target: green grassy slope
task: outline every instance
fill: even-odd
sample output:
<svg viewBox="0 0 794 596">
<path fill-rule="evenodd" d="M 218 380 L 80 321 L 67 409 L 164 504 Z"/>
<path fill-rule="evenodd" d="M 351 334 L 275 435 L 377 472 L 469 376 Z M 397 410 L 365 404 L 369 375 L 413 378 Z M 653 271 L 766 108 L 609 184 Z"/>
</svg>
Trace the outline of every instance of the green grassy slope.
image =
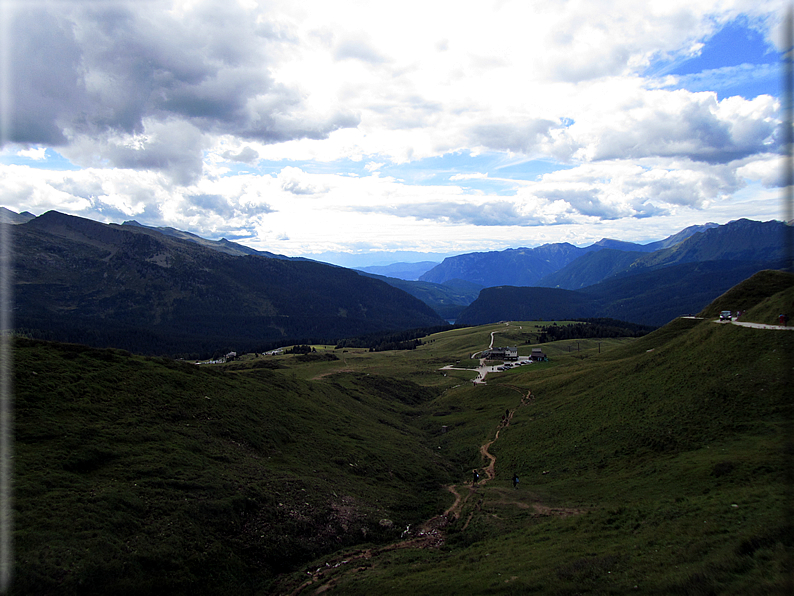
<svg viewBox="0 0 794 596">
<path fill-rule="evenodd" d="M 488 376 L 486 385 L 472 386 L 473 370 L 439 371 L 447 363 L 471 369 L 471 354 L 488 346 L 493 331 L 496 345 L 518 345 L 523 356 L 535 345 L 542 324 L 522 322 L 452 330 L 430 336 L 416 350 L 374 353 L 317 346 L 317 359 L 281 356 L 209 368 L 109 351 L 21 340 L 15 346 L 16 423 L 16 594 L 169 593 L 309 594 L 319 589 L 341 594 L 783 594 L 794 547 L 785 518 L 784 441 L 791 414 L 786 384 L 794 334 L 679 319 L 640 339 L 572 340 L 542 344 L 551 360 Z M 408 523 L 413 529 L 454 504 L 449 485 L 462 496 L 437 548 L 394 547 Z M 495 479 L 470 487 L 471 469 L 487 466 L 480 448 L 492 440 Z M 756 289 L 758 308 L 789 299 L 789 294 Z M 302 591 L 299 587 L 321 567 L 328 576 Z M 510 485 L 514 472 L 522 478 L 518 490 Z"/>
<path fill-rule="evenodd" d="M 401 527 L 433 514 L 439 506 L 439 486 L 448 479 L 444 464 L 429 447 L 423 433 L 411 425 L 414 404 L 433 398 L 434 392 L 408 382 L 380 384 L 377 377 L 354 375 L 311 382 L 298 379 L 291 372 L 258 368 L 225 372 L 173 361 L 135 357 L 122 352 L 18 340 L 15 351 L 15 483 L 16 563 L 14 593 L 121 593 L 250 593 L 264 589 L 275 575 L 328 551 L 354 543 L 392 539 Z"/>
<path fill-rule="evenodd" d="M 793 334 L 748 329 L 680 318 L 657 332 L 600 354 L 594 349 L 568 354 L 561 349 L 549 365 L 524 367 L 490 379 L 487 387 L 452 390 L 428 405 L 449 428 L 440 447 L 459 469 L 458 483 L 464 482 L 467 466 L 478 465 L 477 444 L 494 437 L 501 411 L 515 408 L 513 419 L 490 450 L 496 457 L 496 480 L 477 489 L 448 533 L 446 545 L 439 550 L 399 551 L 383 556 L 359 573 L 343 575 L 336 585 L 337 593 L 552 594 L 783 594 L 792 560 L 792 532 L 785 522 L 784 445 L 786 421 L 791 419 L 790 404 L 786 404 L 785 366 L 789 366 Z M 529 405 L 521 405 L 521 393 L 530 390 L 535 397 Z M 509 486 L 514 471 L 521 477 L 519 490 Z"/>
<path fill-rule="evenodd" d="M 698 315 L 703 317 L 716 318 L 722 310 L 740 311 L 747 311 L 741 318 L 743 321 L 771 324 L 777 324 L 779 315 L 787 312 L 791 318 L 794 314 L 794 296 L 790 296 L 794 288 L 794 275 L 785 271 L 765 270 L 757 273 L 743 282 L 733 287 L 715 300 Z"/>
</svg>

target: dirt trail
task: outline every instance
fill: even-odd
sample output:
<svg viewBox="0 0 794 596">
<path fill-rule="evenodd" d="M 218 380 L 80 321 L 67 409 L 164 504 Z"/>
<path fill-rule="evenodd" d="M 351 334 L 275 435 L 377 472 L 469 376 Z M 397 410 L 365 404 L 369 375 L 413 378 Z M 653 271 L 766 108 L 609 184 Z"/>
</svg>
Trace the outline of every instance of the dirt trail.
<svg viewBox="0 0 794 596">
<path fill-rule="evenodd" d="M 451 515 L 457 519 L 459 515 L 462 504 L 462 499 L 461 495 L 457 491 L 455 485 L 450 485 L 445 488 L 454 495 L 455 499 L 454 503 L 443 514 L 448 517 Z"/>
<path fill-rule="evenodd" d="M 508 427 L 516 410 L 510 410 L 503 418 L 497 429 L 494 439 L 484 444 L 480 448 L 480 452 L 483 457 L 489 460 L 489 463 L 484 470 L 488 479 L 481 480 L 479 484 L 483 484 L 495 478 L 495 467 L 496 457 L 492 455 L 489 451 L 491 445 L 498 440 L 501 430 Z M 528 391 L 527 398 L 531 395 Z M 524 400 L 522 398 L 522 405 L 524 404 Z"/>
<path fill-rule="evenodd" d="M 321 373 L 311 378 L 310 380 L 318 380 L 328 376 L 337 374 L 355 372 L 353 368 L 339 368 L 341 369 L 336 369 Z"/>
<path fill-rule="evenodd" d="M 334 588 L 346 574 L 360 572 L 370 568 L 377 564 L 371 561 L 384 553 L 399 549 L 412 548 L 438 548 L 444 545 L 445 539 L 444 529 L 450 524 L 459 520 L 464 507 L 473 496 L 480 498 L 471 509 L 460 531 L 465 531 L 475 514 L 481 510 L 484 498 L 479 491 L 489 482 L 495 479 L 495 468 L 496 458 L 488 449 L 499 439 L 501 431 L 508 428 L 514 414 L 518 408 L 531 405 L 535 398 L 530 391 L 514 386 L 507 386 L 521 394 L 521 401 L 515 409 L 508 409 L 497 426 L 494 438 L 480 447 L 480 452 L 488 464 L 484 468 L 485 478 L 464 486 L 467 490 L 459 492 L 457 484 L 444 487 L 455 497 L 453 504 L 443 513 L 424 522 L 413 531 L 408 527 L 403 533 L 403 540 L 378 548 L 372 548 L 352 551 L 338 556 L 327 561 L 324 566 L 308 572 L 309 578 L 287 594 L 291 596 L 298 596 L 308 590 L 311 595 L 322 594 Z M 585 510 L 568 508 L 553 508 L 542 504 L 539 498 L 526 503 L 526 492 L 523 501 L 518 500 L 515 494 L 501 488 L 492 488 L 490 492 L 500 497 L 496 499 L 489 499 L 489 502 L 514 506 L 524 509 L 533 508 L 537 516 L 565 516 L 581 514 Z M 493 345 L 493 332 L 490 339 Z"/>
<path fill-rule="evenodd" d="M 498 425 L 493 439 L 481 446 L 480 453 L 490 462 L 484 469 L 486 477 L 467 486 L 464 496 L 458 490 L 458 485 L 450 485 L 445 487 L 455 498 L 453 503 L 445 512 L 426 521 L 413 531 L 408 527 L 403 534 L 406 539 L 381 547 L 353 551 L 337 557 L 326 562 L 325 566 L 309 573 L 311 577 L 287 594 L 297 596 L 317 584 L 321 584 L 308 593 L 314 595 L 321 594 L 335 587 L 345 574 L 362 571 L 372 566 L 371 560 L 384 553 L 399 549 L 410 548 L 440 548 L 445 542 L 444 528 L 459 519 L 464 506 L 473 495 L 479 496 L 478 490 L 495 478 L 495 467 L 496 457 L 489 452 L 489 448 L 499 437 L 502 430 L 508 427 L 516 410 L 522 406 L 529 405 L 533 399 L 531 392 L 512 387 L 523 395 L 521 401 L 516 409 L 508 410 Z M 481 509 L 483 500 L 481 497 L 469 513 L 461 531 L 465 531 L 474 515 Z M 516 503 L 520 507 L 527 508 L 528 505 Z M 537 511 L 539 506 L 533 505 Z"/>
</svg>

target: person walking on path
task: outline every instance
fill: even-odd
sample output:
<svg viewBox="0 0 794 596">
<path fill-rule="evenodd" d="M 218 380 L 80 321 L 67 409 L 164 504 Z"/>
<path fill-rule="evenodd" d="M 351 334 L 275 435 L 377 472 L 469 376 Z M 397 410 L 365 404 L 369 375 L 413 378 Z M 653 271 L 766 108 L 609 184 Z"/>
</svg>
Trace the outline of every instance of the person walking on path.
<svg viewBox="0 0 794 596">
<path fill-rule="evenodd" d="M 519 479 L 518 475 L 514 473 L 513 478 L 513 485 L 514 489 L 517 489 L 519 481 Z"/>
<path fill-rule="evenodd" d="M 476 469 L 474 470 L 473 471 L 473 484 L 476 484 L 479 480 L 479 474 Z"/>
</svg>

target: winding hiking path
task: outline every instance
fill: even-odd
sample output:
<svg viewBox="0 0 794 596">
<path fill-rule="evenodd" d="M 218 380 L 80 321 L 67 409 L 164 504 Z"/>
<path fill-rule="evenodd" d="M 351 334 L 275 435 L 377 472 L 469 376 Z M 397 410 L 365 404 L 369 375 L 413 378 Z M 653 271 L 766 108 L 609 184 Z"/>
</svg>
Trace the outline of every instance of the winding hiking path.
<svg viewBox="0 0 794 596">
<path fill-rule="evenodd" d="M 480 453 L 484 458 L 489 460 L 489 464 L 485 468 L 487 479 L 480 482 L 483 483 L 495 479 L 495 467 L 496 457 L 492 455 L 489 451 L 490 446 L 497 440 L 502 429 L 507 427 L 512 419 L 515 410 L 509 410 L 508 414 L 505 416 L 497 429 L 494 439 L 484 444 L 480 448 Z M 527 398 L 530 398 L 531 395 L 528 391 Z"/>
<path fill-rule="evenodd" d="M 448 485 L 444 488 L 454 496 L 454 503 L 441 514 L 421 523 L 414 531 L 408 526 L 404 532 L 401 540 L 382 547 L 354 550 L 335 557 L 327 561 L 324 566 L 308 572 L 309 578 L 291 591 L 284 593 L 290 596 L 298 596 L 311 589 L 312 596 L 322 594 L 334 588 L 346 574 L 361 572 L 374 566 L 372 560 L 385 553 L 399 549 L 414 548 L 440 548 L 445 542 L 444 528 L 459 520 L 465 506 L 473 496 L 481 497 L 471 509 L 460 531 L 465 531 L 476 513 L 480 511 L 485 498 L 479 491 L 496 477 L 495 467 L 496 458 L 490 451 L 491 446 L 499 439 L 502 431 L 508 428 L 516 411 L 522 407 L 531 405 L 535 399 L 531 391 L 510 385 L 506 386 L 521 394 L 521 400 L 516 408 L 507 410 L 498 424 L 493 439 L 483 444 L 479 451 L 487 465 L 476 470 L 484 470 L 484 478 L 466 485 Z M 499 499 L 491 502 L 517 506 L 523 509 L 533 508 L 537 516 L 558 516 L 563 517 L 583 513 L 585 509 L 561 508 L 552 508 L 545 505 L 536 497 L 524 493 L 524 501 L 502 488 L 493 488 L 491 492 L 499 495 Z M 490 348 L 493 346 L 495 332 L 491 332 Z M 481 372 L 480 379 L 484 379 L 485 372 Z M 451 365 L 443 369 L 455 369 Z M 527 497 L 532 498 L 531 502 L 526 502 Z M 459 491 L 459 486 L 466 488 Z"/>
<path fill-rule="evenodd" d="M 440 548 L 445 542 L 444 528 L 460 518 L 464 506 L 473 495 L 479 495 L 478 491 L 496 477 L 495 469 L 496 457 L 488 450 L 499 438 L 502 431 L 508 428 L 516 409 L 531 404 L 534 399 L 530 391 L 525 392 L 517 387 L 510 387 L 523 395 L 519 405 L 505 414 L 497 426 L 494 438 L 480 447 L 480 453 L 488 463 L 484 468 L 485 478 L 467 485 L 463 495 L 458 490 L 459 485 L 449 485 L 444 488 L 454 496 L 454 503 L 443 513 L 424 522 L 412 531 L 409 526 L 403 533 L 403 540 L 379 548 L 359 549 L 335 557 L 326 562 L 325 566 L 309 572 L 310 578 L 291 591 L 286 593 L 290 596 L 297 596 L 314 587 L 310 594 L 315 595 L 324 593 L 336 586 L 345 574 L 363 571 L 372 566 L 371 560 L 382 554 L 398 549 L 413 548 Z M 509 502 L 523 508 L 533 507 L 538 515 L 569 515 L 580 511 L 548 508 L 539 503 L 526 504 L 514 499 Z M 461 531 L 465 531 L 474 515 L 480 510 L 483 502 L 482 497 L 469 513 Z M 505 499 L 499 499 L 499 503 L 508 503 Z"/>
</svg>

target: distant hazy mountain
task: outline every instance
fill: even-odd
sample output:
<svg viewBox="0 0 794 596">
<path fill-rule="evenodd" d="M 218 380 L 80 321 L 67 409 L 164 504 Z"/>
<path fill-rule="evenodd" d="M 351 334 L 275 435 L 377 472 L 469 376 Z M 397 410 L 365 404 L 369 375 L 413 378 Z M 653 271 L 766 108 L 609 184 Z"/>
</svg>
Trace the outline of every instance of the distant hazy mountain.
<svg viewBox="0 0 794 596">
<path fill-rule="evenodd" d="M 712 228 L 719 227 L 719 224 L 711 223 L 712 222 L 701 225 L 696 225 L 690 226 L 675 234 L 663 240 L 643 245 L 644 248 L 643 252 L 651 252 L 662 249 L 671 247 L 697 233 L 703 232 Z"/>
<path fill-rule="evenodd" d="M 590 248 L 578 248 L 568 243 L 555 243 L 533 248 L 521 248 L 498 251 L 465 254 L 447 258 L 443 262 L 420 277 L 420 281 L 428 281 L 440 284 L 453 279 L 464 280 L 487 287 L 503 285 L 532 286 L 543 277 L 560 269 L 578 257 L 594 249 Z"/>
<path fill-rule="evenodd" d="M 133 226 L 158 232 L 164 235 L 191 241 L 211 249 L 235 256 L 250 255 L 256 255 L 285 260 L 309 260 L 299 257 L 290 257 L 265 251 L 258 251 L 240 244 L 232 242 L 224 238 L 218 241 L 208 240 L 194 234 L 169 227 L 156 227 L 143 225 L 134 220 L 123 222 L 122 226 Z"/>
<path fill-rule="evenodd" d="M 405 280 L 378 275 L 361 271 L 362 275 L 376 278 L 404 291 L 424 302 L 444 319 L 449 320 L 456 319 L 462 310 L 476 299 L 482 287 L 476 284 L 459 280 L 451 280 L 442 284 L 429 282 Z"/>
<path fill-rule="evenodd" d="M 280 341 L 317 339 L 332 340 L 386 330 L 397 330 L 441 324 L 439 316 L 418 299 L 379 280 L 364 277 L 350 270 L 314 262 L 269 258 L 258 254 L 237 256 L 176 235 L 141 226 L 105 224 L 50 211 L 15 228 L 15 327 L 36 337 L 101 346 L 112 346 L 149 354 L 202 354 L 220 349 L 247 351 Z"/>
<path fill-rule="evenodd" d="M 659 247 L 653 252 L 642 252 L 618 250 L 607 248 L 582 255 L 561 269 L 539 280 L 536 285 L 543 287 L 556 287 L 566 289 L 581 289 L 608 279 L 613 276 L 633 275 L 645 269 L 657 269 L 680 263 L 714 261 L 748 261 L 768 263 L 782 259 L 782 236 L 786 225 L 778 221 L 760 222 L 742 219 L 720 226 L 711 223 L 704 226 L 693 226 L 670 238 L 684 238 L 669 247 L 663 247 L 670 241 L 663 241 L 649 246 Z M 620 245 L 610 241 L 612 247 Z"/>
<path fill-rule="evenodd" d="M 591 245 L 591 248 L 602 249 L 609 249 L 623 251 L 642 252 L 640 253 L 651 252 L 656 249 L 651 247 L 651 245 L 645 245 L 629 242 L 625 242 L 612 239 L 603 239 Z"/>
<path fill-rule="evenodd" d="M 604 248 L 600 250 L 588 253 L 578 258 L 559 270 L 545 277 L 537 282 L 536 286 L 574 290 L 595 284 L 626 269 L 640 257 L 646 254 L 642 252 L 618 250 L 610 248 Z"/>
<path fill-rule="evenodd" d="M 36 217 L 32 214 L 26 211 L 21 213 L 17 213 L 4 207 L 0 207 L 0 223 L 22 224 Z"/>
<path fill-rule="evenodd" d="M 458 323 L 481 324 L 510 319 L 515 320 L 569 318 L 572 312 L 578 312 L 577 317 L 608 317 L 650 325 L 662 325 L 682 314 L 698 312 L 713 300 L 733 286 L 763 269 L 775 269 L 782 266 L 785 224 L 778 221 L 761 222 L 741 219 L 721 226 L 709 225 L 689 228 L 672 238 L 685 238 L 674 245 L 651 252 L 626 251 L 605 248 L 584 254 L 554 273 L 543 278 L 536 285 L 560 291 L 552 294 L 537 292 L 537 288 L 491 288 L 482 291 L 478 299 L 460 314 Z M 572 294 L 564 291 L 578 290 Z"/>
<path fill-rule="evenodd" d="M 617 276 L 579 291 L 592 297 L 599 303 L 598 315 L 644 324 L 661 326 L 681 315 L 698 313 L 707 305 L 729 289 L 760 271 L 767 269 L 779 269 L 782 265 L 781 261 L 714 261 L 680 263 L 654 270 L 647 269 L 633 275 Z"/>
<path fill-rule="evenodd" d="M 567 243 L 548 244 L 535 248 L 523 248 L 481 253 L 470 253 L 447 258 L 439 265 L 421 276 L 420 280 L 441 283 L 454 278 L 469 281 L 488 287 L 503 285 L 524 286 L 560 287 L 571 289 L 594 283 L 604 278 L 593 272 L 587 272 L 586 279 L 580 279 L 572 272 L 562 273 L 559 278 L 553 275 L 580 258 L 603 249 L 610 249 L 623 252 L 648 253 L 672 246 L 694 235 L 719 226 L 710 223 L 702 226 L 692 226 L 664 240 L 644 245 L 611 239 L 603 239 L 588 247 L 580 248 Z M 608 263 L 603 255 L 589 263 L 598 263 L 598 268 L 610 275 L 619 272 L 621 265 Z M 619 260 L 625 262 L 625 256 L 618 256 Z"/>
<path fill-rule="evenodd" d="M 756 261 L 764 262 L 775 261 L 781 258 L 782 235 L 786 225 L 778 221 L 760 222 L 743 219 L 720 226 L 713 224 L 691 227 L 663 241 L 646 245 L 641 245 L 605 239 L 583 249 L 577 249 L 579 253 L 568 250 L 567 255 L 575 255 L 568 263 L 531 283 L 524 283 L 528 275 L 513 275 L 516 265 L 515 254 L 507 251 L 491 253 L 474 253 L 449 264 L 457 267 L 459 275 L 480 278 L 480 270 L 470 267 L 467 271 L 465 265 L 480 255 L 488 255 L 489 268 L 503 272 L 500 285 L 551 287 L 566 289 L 580 289 L 600 282 L 613 276 L 632 275 L 643 269 L 654 269 L 678 263 L 719 260 Z M 541 253 L 540 249 L 519 249 L 528 253 L 523 264 L 532 271 L 538 271 L 537 260 Z M 427 273 L 427 277 L 443 270 L 437 268 Z M 541 249 L 561 245 L 544 245 Z M 547 260 L 545 265 L 551 265 L 553 261 Z"/>
<path fill-rule="evenodd" d="M 684 240 L 670 247 L 647 254 L 638 259 L 630 268 L 634 270 L 663 267 L 678 263 L 724 260 L 737 261 L 769 261 L 783 258 L 784 234 L 787 227 L 783 222 L 774 220 L 763 222 L 741 219 L 724 225 L 713 227 L 691 235 Z"/>
<path fill-rule="evenodd" d="M 383 266 L 372 266 L 356 268 L 357 270 L 378 275 L 410 281 L 416 281 L 423 274 L 439 264 L 438 262 L 428 261 L 414 263 L 407 263 L 401 262 Z"/>
</svg>

